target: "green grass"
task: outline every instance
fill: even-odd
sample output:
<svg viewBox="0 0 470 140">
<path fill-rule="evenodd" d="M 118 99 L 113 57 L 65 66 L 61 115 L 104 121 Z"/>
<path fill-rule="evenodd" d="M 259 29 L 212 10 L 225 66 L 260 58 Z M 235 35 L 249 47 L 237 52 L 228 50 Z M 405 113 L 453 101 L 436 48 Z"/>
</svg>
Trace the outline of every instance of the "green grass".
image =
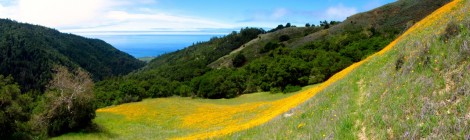
<svg viewBox="0 0 470 140">
<path fill-rule="evenodd" d="M 157 57 L 141 57 L 136 59 L 139 59 L 137 60 L 143 61 L 147 63 L 148 63 L 155 58 Z"/>
<path fill-rule="evenodd" d="M 423 139 L 470 139 L 470 37 L 469 33 L 470 23 L 470 4 L 469 0 L 464 0 L 459 8 L 453 8 L 452 12 L 439 19 L 427 21 L 428 26 L 421 27 L 404 38 L 391 50 L 383 55 L 373 58 L 348 75 L 345 79 L 339 81 L 323 91 L 296 109 L 295 115 L 288 117 L 279 117 L 266 124 L 221 138 L 222 139 Z M 451 22 L 456 23 L 459 27 L 460 33 L 452 38 L 446 43 L 442 38 L 446 28 Z M 396 69 L 397 59 L 404 59 L 401 69 Z"/>
<path fill-rule="evenodd" d="M 222 110 L 213 110 L 216 111 L 223 111 L 224 107 L 242 107 L 245 105 L 254 105 L 261 102 L 270 102 L 289 97 L 312 87 L 313 86 L 307 86 L 300 91 L 295 93 L 283 94 L 272 94 L 267 92 L 263 92 L 243 95 L 239 97 L 231 99 L 206 99 L 181 97 L 177 97 L 150 99 L 146 99 L 141 102 L 126 104 L 125 105 L 129 107 L 128 110 L 122 110 L 123 114 L 98 111 L 94 122 L 98 125 L 99 131 L 95 132 L 70 133 L 52 139 L 165 139 L 184 136 L 209 130 L 217 130 L 216 126 L 202 130 L 197 128 L 185 128 L 181 127 L 183 118 L 189 115 L 196 114 L 198 106 L 204 106 L 213 107 L 212 109 L 222 108 Z M 244 120 L 256 116 L 256 110 L 262 110 L 263 107 L 259 108 L 255 108 L 255 112 L 248 112 L 248 111 L 237 114 L 232 114 L 234 118 Z M 108 107 L 109 110 L 121 106 L 114 106 L 112 107 Z M 138 115 L 132 116 L 132 113 L 137 113 Z M 125 114 L 130 116 L 123 115 Z"/>
</svg>

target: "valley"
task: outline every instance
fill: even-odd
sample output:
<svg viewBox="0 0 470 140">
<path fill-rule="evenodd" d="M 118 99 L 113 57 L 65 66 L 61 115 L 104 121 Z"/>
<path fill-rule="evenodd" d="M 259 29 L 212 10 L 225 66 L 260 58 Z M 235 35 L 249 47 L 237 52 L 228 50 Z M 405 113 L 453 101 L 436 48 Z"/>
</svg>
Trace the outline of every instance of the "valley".
<svg viewBox="0 0 470 140">
<path fill-rule="evenodd" d="M 104 41 L 61 32 L 56 29 L 0 18 L 0 137 L 10 139 L 189 139 L 393 139 L 470 139 L 470 0 L 400 0 L 347 17 L 344 21 L 320 21 L 320 26 L 308 23 L 303 27 L 297 27 L 289 22 L 268 30 L 255 27 L 244 27 L 227 35 L 211 37 L 208 41 L 197 42 L 187 47 L 153 57 L 136 58 L 115 48 Z M 192 22 L 218 24 L 196 20 L 187 20 Z M 204 32 L 223 29 L 199 29 Z M 137 44 L 153 40 L 140 40 Z"/>
</svg>

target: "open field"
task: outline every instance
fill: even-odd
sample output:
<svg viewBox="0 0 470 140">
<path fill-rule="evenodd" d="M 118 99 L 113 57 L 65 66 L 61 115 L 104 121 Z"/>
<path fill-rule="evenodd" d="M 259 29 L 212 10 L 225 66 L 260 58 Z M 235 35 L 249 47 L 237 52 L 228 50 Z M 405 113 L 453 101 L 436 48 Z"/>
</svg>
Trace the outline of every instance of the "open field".
<svg viewBox="0 0 470 140">
<path fill-rule="evenodd" d="M 284 94 L 273 94 L 265 92 L 261 93 L 248 94 L 232 99 L 219 99 L 215 100 L 205 99 L 195 99 L 179 97 L 148 99 L 141 102 L 127 104 L 105 108 L 97 109 L 97 118 L 93 121 L 100 126 L 100 132 L 86 133 L 75 133 L 63 135 L 54 139 L 151 139 L 166 139 L 224 130 L 228 128 L 233 128 L 233 126 L 252 124 L 254 119 L 262 122 L 256 122 L 258 125 L 271 119 L 265 116 L 274 117 L 284 111 L 272 111 L 282 109 L 286 110 L 295 105 L 285 106 L 284 102 L 294 102 L 300 95 L 304 95 L 314 86 L 308 86 L 296 93 Z"/>
</svg>

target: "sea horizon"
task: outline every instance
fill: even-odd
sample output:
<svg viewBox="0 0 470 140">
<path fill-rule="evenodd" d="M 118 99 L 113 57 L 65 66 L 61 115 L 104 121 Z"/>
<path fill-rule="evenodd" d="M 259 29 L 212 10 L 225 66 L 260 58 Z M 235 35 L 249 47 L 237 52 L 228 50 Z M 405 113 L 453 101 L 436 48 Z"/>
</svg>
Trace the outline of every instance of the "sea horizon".
<svg viewBox="0 0 470 140">
<path fill-rule="evenodd" d="M 136 58 L 151 57 L 157 57 L 163 54 L 172 52 L 183 49 L 192 45 L 196 43 L 201 42 L 209 41 L 211 38 L 223 36 L 222 34 L 136 34 L 116 34 L 114 35 L 110 34 L 105 35 L 83 35 L 86 37 L 91 38 L 100 39 L 110 44 L 117 49 L 127 53 L 131 55 Z"/>
</svg>

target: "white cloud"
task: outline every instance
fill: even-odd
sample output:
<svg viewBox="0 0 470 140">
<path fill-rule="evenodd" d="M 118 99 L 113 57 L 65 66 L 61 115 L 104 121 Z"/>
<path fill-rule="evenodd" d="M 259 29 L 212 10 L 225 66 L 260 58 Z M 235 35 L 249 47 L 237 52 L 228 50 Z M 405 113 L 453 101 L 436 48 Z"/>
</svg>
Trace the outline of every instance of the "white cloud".
<svg viewBox="0 0 470 140">
<path fill-rule="evenodd" d="M 284 16 L 288 14 L 288 10 L 284 8 L 280 8 L 275 10 L 274 10 L 271 16 L 271 18 L 275 19 L 279 19 L 284 17 Z"/>
<path fill-rule="evenodd" d="M 78 32 L 117 31 L 147 31 L 155 29 L 180 30 L 190 30 L 200 28 L 229 28 L 233 26 L 231 25 L 217 22 L 210 20 L 194 17 L 174 15 L 153 11 L 155 10 L 137 6 L 140 5 L 157 4 L 158 2 L 154 0 L 17 0 L 13 4 L 6 6 L 0 5 L 0 18 L 9 18 L 23 22 L 42 25 L 55 28 L 67 32 Z M 136 11 L 134 13 L 128 11 Z"/>
<path fill-rule="evenodd" d="M 17 10 L 16 16 L 16 20 L 58 28 L 67 28 L 79 26 L 84 26 L 86 23 L 91 24 L 97 24 L 102 21 L 98 20 L 103 12 L 114 5 L 108 1 L 110 0 L 79 0 L 81 1 L 73 0 L 19 0 L 15 10 Z"/>
<path fill-rule="evenodd" d="M 340 4 L 340 5 L 332 7 L 329 7 L 326 12 L 326 18 L 330 19 L 331 20 L 343 20 L 347 18 L 347 17 L 352 15 L 358 13 L 358 12 L 357 8 L 351 7 L 346 7 Z"/>
</svg>

